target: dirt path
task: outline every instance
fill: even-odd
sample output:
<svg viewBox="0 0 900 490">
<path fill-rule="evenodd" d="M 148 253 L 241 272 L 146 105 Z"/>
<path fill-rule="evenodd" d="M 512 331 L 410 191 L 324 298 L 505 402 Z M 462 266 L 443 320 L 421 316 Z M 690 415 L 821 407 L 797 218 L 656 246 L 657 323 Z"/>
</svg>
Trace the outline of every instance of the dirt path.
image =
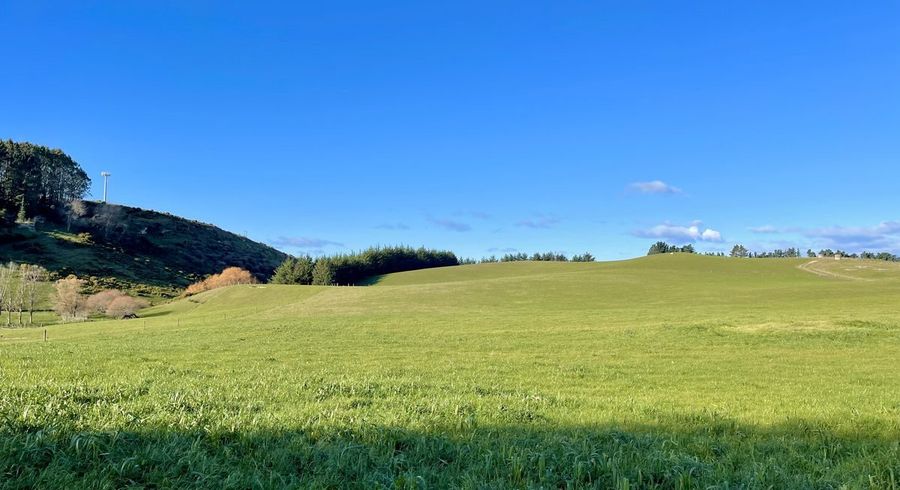
<svg viewBox="0 0 900 490">
<path fill-rule="evenodd" d="M 819 262 L 819 259 L 815 259 L 798 266 L 798 269 L 823 277 L 852 280 L 863 281 L 871 281 L 872 279 L 856 277 L 849 275 L 832 272 L 812 267 L 815 264 Z"/>
</svg>

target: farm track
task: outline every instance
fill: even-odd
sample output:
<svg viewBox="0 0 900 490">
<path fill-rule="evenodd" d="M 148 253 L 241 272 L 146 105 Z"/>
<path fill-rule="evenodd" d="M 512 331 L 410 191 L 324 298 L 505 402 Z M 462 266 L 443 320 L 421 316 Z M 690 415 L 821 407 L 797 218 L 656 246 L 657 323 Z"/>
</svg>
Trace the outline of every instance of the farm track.
<svg viewBox="0 0 900 490">
<path fill-rule="evenodd" d="M 798 265 L 797 268 L 806 272 L 822 277 L 851 280 L 860 281 L 872 281 L 872 279 L 866 278 L 862 278 L 844 274 L 837 273 L 811 267 L 814 264 L 819 263 L 818 259 Z"/>
</svg>

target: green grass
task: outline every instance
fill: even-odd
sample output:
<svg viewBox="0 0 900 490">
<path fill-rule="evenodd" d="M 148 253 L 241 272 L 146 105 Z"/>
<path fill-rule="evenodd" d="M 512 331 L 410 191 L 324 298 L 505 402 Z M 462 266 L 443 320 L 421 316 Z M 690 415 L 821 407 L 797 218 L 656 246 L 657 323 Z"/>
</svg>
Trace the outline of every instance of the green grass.
<svg viewBox="0 0 900 490">
<path fill-rule="evenodd" d="M 858 279 L 819 275 L 799 268 L 806 260 L 739 260 L 678 254 L 607 263 L 503 263 L 416 271 L 385 276 L 369 287 L 246 286 L 217 290 L 145 311 L 142 319 L 52 326 L 46 343 L 39 329 L 0 330 L 0 487 L 151 487 L 472 488 L 898 488 L 900 476 L 900 271 L 841 271 Z"/>
</svg>

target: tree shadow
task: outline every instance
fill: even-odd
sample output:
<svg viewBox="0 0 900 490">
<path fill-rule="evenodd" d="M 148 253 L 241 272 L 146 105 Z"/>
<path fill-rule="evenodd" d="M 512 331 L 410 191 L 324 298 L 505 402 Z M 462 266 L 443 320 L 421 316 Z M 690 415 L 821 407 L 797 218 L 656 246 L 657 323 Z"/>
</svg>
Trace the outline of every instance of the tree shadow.
<svg viewBox="0 0 900 490">
<path fill-rule="evenodd" d="M 837 488 L 896 488 L 900 483 L 900 451 L 896 426 L 885 428 L 883 422 L 872 421 L 873 432 L 845 434 L 829 430 L 820 423 L 801 421 L 763 428 L 715 418 L 693 418 L 681 429 L 678 424 L 557 427 L 541 424 L 483 427 L 465 426 L 424 431 L 381 426 L 283 431 L 212 432 L 200 430 L 77 431 L 24 425 L 7 418 L 0 428 L 0 488 L 66 487 L 317 488 Z"/>
</svg>

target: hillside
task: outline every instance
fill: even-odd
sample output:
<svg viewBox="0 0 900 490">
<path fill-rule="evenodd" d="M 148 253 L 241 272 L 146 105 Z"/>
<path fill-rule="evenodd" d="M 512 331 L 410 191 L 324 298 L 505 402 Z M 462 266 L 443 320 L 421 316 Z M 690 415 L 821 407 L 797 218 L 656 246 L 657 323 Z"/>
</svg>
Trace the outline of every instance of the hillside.
<svg viewBox="0 0 900 490">
<path fill-rule="evenodd" d="M 124 288 L 150 295 L 174 295 L 181 288 L 209 274 L 216 273 L 228 266 L 238 266 L 249 270 L 262 279 L 268 277 L 286 255 L 270 247 L 208 224 L 192 221 L 168 214 L 131 207 L 83 201 L 69 214 L 60 218 L 39 220 L 33 230 L 20 226 L 0 233 L 0 260 L 40 264 L 59 275 L 75 274 L 85 278 L 99 286 Z"/>
<path fill-rule="evenodd" d="M 730 259 L 677 254 L 594 264 L 550 263 L 483 264 L 391 274 L 369 287 L 283 286 L 261 285 L 224 288 L 145 310 L 142 319 L 49 327 L 47 343 L 37 329 L 0 330 L 0 475 L 14 487 L 74 487 L 82 477 L 101 487 L 517 488 L 893 488 L 900 473 L 900 373 L 895 362 L 900 356 L 900 270 L 871 272 L 878 263 L 817 263 L 821 267 L 866 280 L 820 275 L 804 269 L 805 259 Z"/>
</svg>

